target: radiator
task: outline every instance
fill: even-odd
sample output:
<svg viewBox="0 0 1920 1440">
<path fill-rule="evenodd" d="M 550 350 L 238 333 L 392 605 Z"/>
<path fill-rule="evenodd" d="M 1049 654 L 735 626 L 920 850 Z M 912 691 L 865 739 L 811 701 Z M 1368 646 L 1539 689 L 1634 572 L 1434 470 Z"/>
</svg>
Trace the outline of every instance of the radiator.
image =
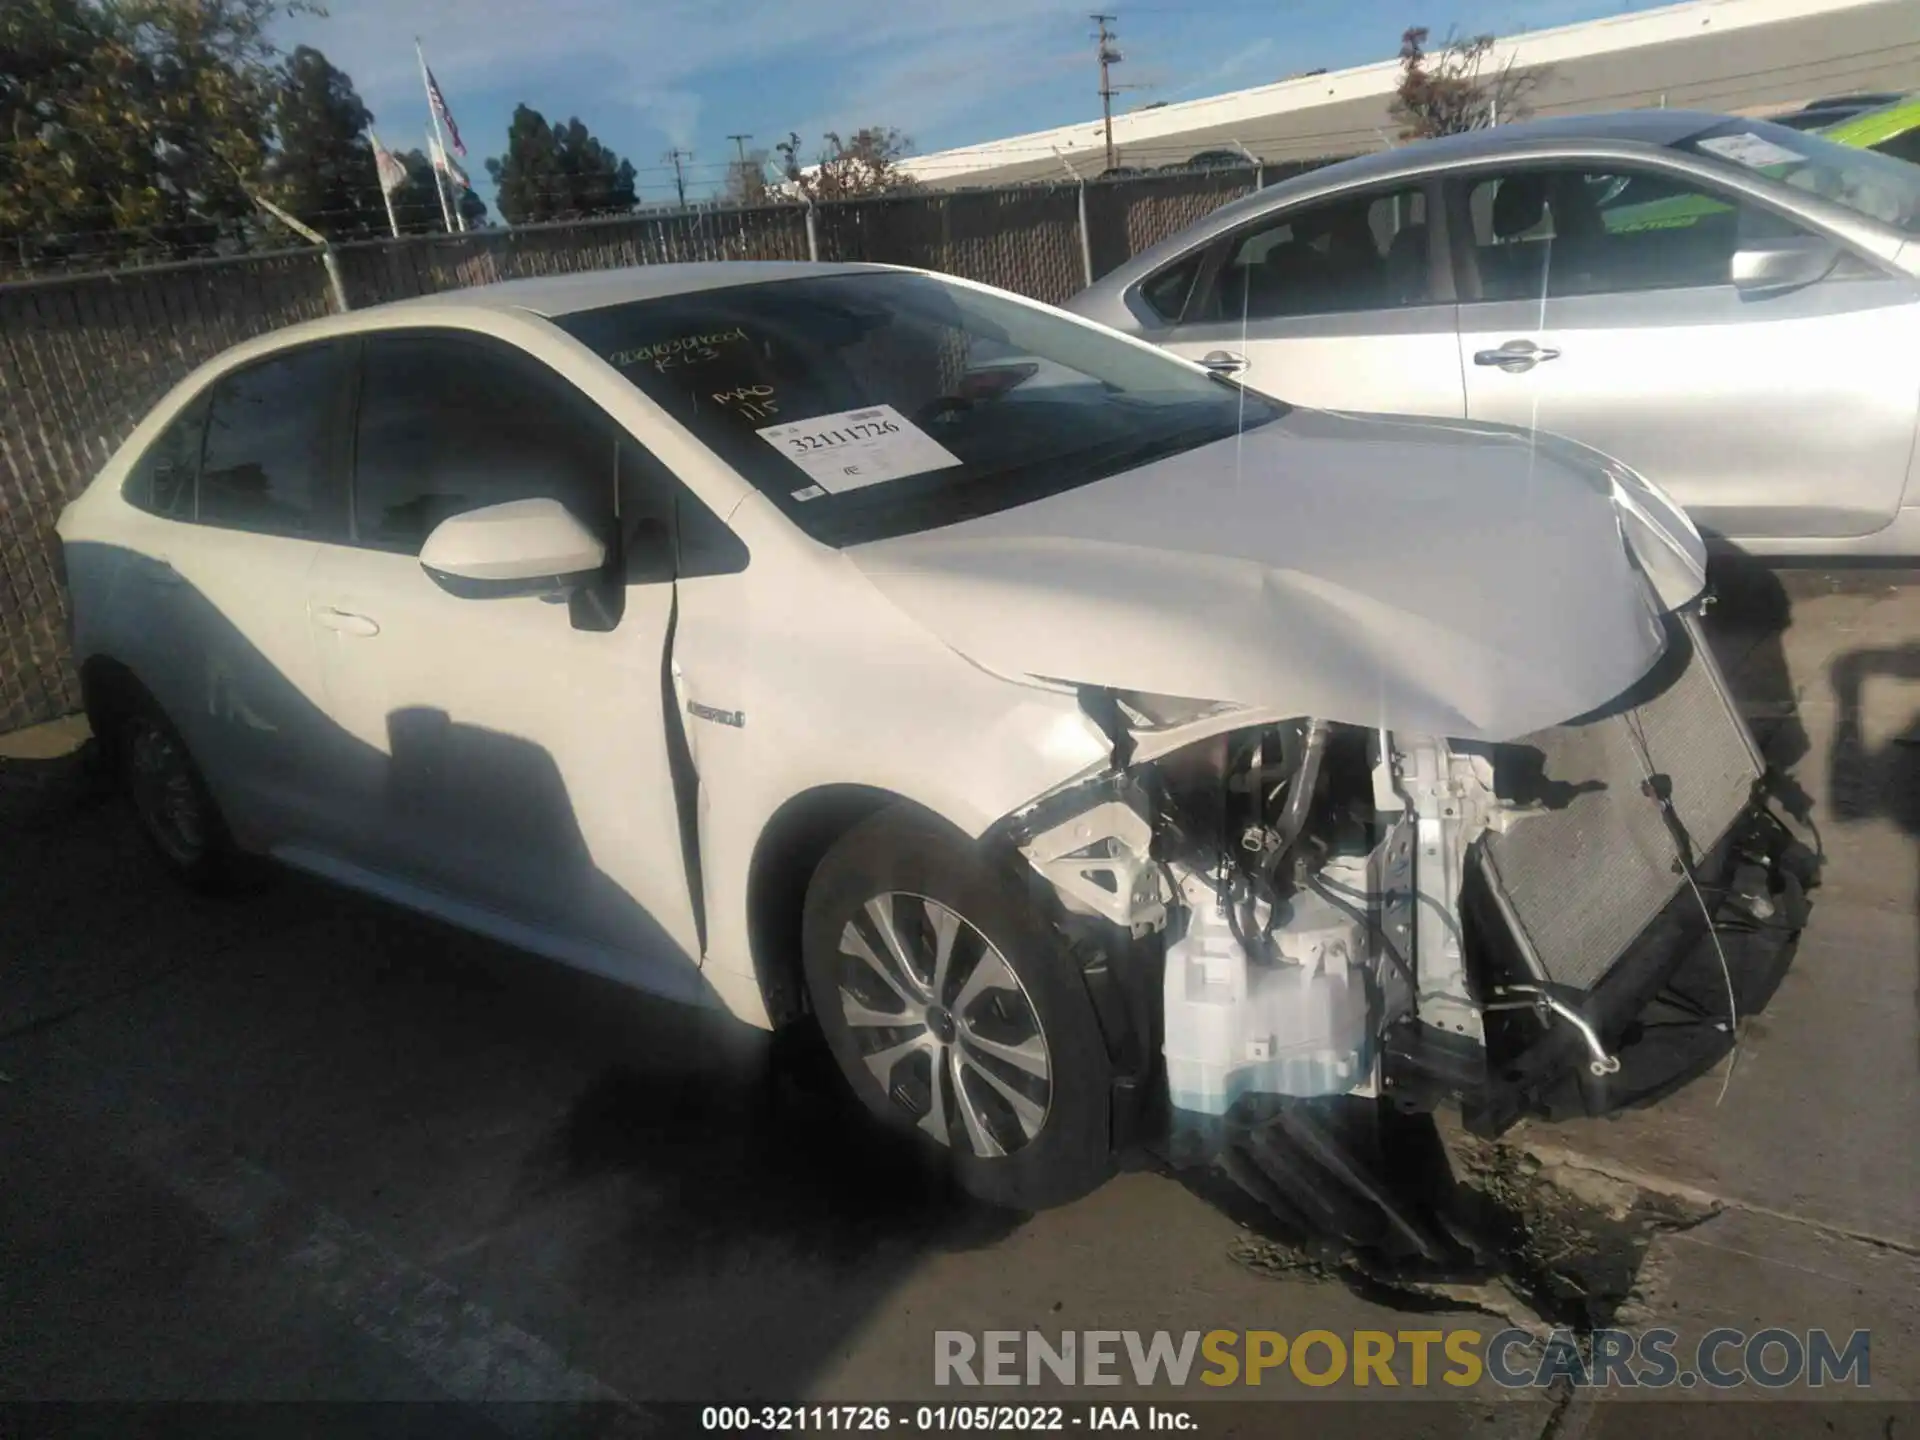
<svg viewBox="0 0 1920 1440">
<path fill-rule="evenodd" d="M 1546 980 L 1583 989 L 1596 985 L 1685 884 L 1675 838 L 1641 785 L 1647 774 L 1642 745 L 1656 774 L 1670 779 L 1674 809 L 1697 859 L 1723 840 L 1750 800 L 1761 769 L 1759 756 L 1693 615 L 1669 617 L 1669 653 L 1642 685 L 1600 715 L 1538 732 L 1499 749 L 1535 750 L 1543 763 L 1547 809 L 1482 840 L 1483 871 Z M 1508 761 L 1534 763 L 1536 757 L 1508 754 Z"/>
</svg>

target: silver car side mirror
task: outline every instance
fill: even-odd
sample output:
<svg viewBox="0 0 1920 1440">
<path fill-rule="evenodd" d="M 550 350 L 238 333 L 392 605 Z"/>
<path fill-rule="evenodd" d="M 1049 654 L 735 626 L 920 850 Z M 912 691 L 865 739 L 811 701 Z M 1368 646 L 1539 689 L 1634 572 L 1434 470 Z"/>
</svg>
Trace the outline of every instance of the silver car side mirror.
<svg viewBox="0 0 1920 1440">
<path fill-rule="evenodd" d="M 1743 246 L 1732 255 L 1730 279 L 1737 291 L 1744 296 L 1762 296 L 1783 293 L 1810 285 L 1826 277 L 1839 262 L 1843 251 L 1837 242 L 1813 236 L 1800 236 Z"/>
</svg>

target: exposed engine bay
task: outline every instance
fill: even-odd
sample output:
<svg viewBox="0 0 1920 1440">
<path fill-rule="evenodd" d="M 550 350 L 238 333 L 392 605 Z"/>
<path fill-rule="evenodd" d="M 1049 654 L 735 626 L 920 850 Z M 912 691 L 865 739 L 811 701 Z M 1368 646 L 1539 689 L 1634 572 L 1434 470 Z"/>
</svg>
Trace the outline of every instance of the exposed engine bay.
<svg viewBox="0 0 1920 1440">
<path fill-rule="evenodd" d="M 1753 965 L 1730 955 L 1735 930 L 1786 938 L 1805 920 L 1790 838 L 1764 807 L 1761 760 L 1691 615 L 1669 616 L 1665 657 L 1643 681 L 1602 711 L 1505 743 L 1461 742 L 1315 717 L 1253 720 L 1223 708 L 1108 691 L 1082 697 L 1116 742 L 1114 771 L 1046 799 L 1015 818 L 1014 840 L 1095 962 L 1092 979 L 1125 996 L 1104 1006 L 1135 1043 L 1116 1049 L 1117 1069 L 1133 1066 L 1145 1131 L 1172 1156 L 1207 1159 L 1290 1103 L 1339 1097 L 1413 1114 L 1456 1100 L 1472 1127 L 1494 1134 L 1524 1113 L 1601 1112 L 1668 1086 L 1687 1064 L 1725 1053 Z M 1640 1018 L 1688 966 L 1699 1043 L 1621 1072 L 1641 1036 Z"/>
</svg>

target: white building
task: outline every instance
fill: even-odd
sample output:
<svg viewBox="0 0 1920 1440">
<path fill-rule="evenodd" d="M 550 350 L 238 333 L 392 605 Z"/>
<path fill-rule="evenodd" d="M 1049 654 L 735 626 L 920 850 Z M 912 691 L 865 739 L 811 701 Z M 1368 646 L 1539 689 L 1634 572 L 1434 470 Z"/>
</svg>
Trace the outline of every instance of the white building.
<svg viewBox="0 0 1920 1440">
<path fill-rule="evenodd" d="M 1920 90 L 1920 0 L 1691 0 L 1679 4 L 1503 38 L 1495 44 L 1492 63 L 1541 76 L 1529 103 L 1541 115 L 1658 106 L 1752 113 L 1789 108 L 1818 97 L 1858 92 Z M 1230 149 L 1273 161 L 1351 155 L 1393 144 L 1397 131 L 1387 109 L 1401 71 L 1396 58 L 1377 63 L 1114 116 L 1116 165 L 1149 168 L 1184 162 L 1200 152 Z M 1098 175 L 1105 167 L 1105 133 L 1097 115 L 1087 122 L 916 157 L 905 167 L 927 185 L 943 188 Z M 1284 7 L 1275 6 L 1275 25 L 1285 24 Z M 1382 37 L 1383 48 L 1398 46 L 1398 36 Z"/>
</svg>

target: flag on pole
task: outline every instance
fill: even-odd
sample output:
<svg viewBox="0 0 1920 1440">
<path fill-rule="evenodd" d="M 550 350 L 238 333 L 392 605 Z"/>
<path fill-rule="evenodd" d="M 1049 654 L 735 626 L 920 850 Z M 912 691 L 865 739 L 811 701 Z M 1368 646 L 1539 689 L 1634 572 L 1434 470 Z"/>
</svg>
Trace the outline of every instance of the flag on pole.
<svg viewBox="0 0 1920 1440">
<path fill-rule="evenodd" d="M 444 127 L 453 151 L 463 157 L 467 154 L 457 128 L 435 79 L 422 58 L 422 67 L 425 74 L 430 104 L 438 120 Z"/>
<path fill-rule="evenodd" d="M 472 190 L 472 185 L 466 174 L 448 155 L 437 139 L 428 136 L 432 162 L 447 178 L 451 182 L 463 190 Z"/>
<path fill-rule="evenodd" d="M 407 172 L 405 166 L 379 139 L 376 133 L 368 130 L 380 183 L 384 193 L 390 195 L 407 182 Z"/>
</svg>

